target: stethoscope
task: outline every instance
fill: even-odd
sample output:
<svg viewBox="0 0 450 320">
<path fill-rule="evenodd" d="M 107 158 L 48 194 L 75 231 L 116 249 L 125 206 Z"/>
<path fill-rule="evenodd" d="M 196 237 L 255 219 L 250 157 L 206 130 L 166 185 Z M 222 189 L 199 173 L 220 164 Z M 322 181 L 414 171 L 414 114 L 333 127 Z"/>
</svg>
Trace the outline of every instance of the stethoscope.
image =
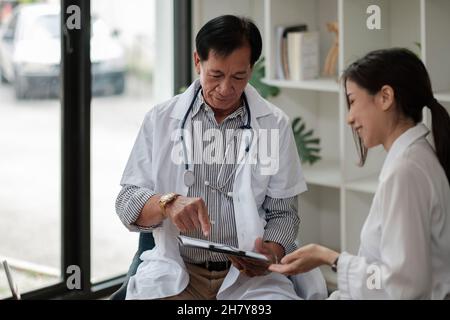
<svg viewBox="0 0 450 320">
<path fill-rule="evenodd" d="M 187 152 L 186 143 L 184 137 L 184 128 L 188 117 L 191 112 L 196 100 L 199 93 L 202 88 L 203 87 L 199 86 L 195 93 L 191 103 L 182 121 L 181 126 L 181 139 L 183 147 L 183 159 L 185 166 L 185 170 L 183 178 L 185 186 L 190 187 L 195 184 L 195 176 L 194 171 L 190 169 L 187 157 Z M 209 181 L 205 181 L 204 184 L 209 187 L 213 189 L 226 194 L 227 196 L 232 197 L 232 192 L 226 193 L 223 190 L 223 189 L 234 175 L 236 171 L 238 166 L 235 165 L 234 169 L 223 184 L 214 186 Z M 250 110 L 247 99 L 245 93 L 243 93 L 243 99 L 247 114 L 247 123 L 238 128 L 241 129 L 252 129 L 251 124 L 251 115 Z M 247 156 L 250 146 L 253 141 L 254 134 L 253 130 L 250 130 L 251 134 L 250 142 L 246 144 L 245 152 Z M 227 143 L 224 158 L 226 158 L 230 145 L 231 144 Z M 219 182 L 219 178 L 222 172 L 223 164 L 222 162 L 217 179 Z M 233 140 L 235 135 L 229 140 Z"/>
</svg>

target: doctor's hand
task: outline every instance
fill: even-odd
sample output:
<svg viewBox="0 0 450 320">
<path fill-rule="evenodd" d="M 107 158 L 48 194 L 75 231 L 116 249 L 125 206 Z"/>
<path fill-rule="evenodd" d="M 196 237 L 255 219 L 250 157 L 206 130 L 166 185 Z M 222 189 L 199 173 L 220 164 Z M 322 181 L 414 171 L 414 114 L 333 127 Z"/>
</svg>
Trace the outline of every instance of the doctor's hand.
<svg viewBox="0 0 450 320">
<path fill-rule="evenodd" d="M 266 275 L 271 272 L 267 269 L 271 263 L 276 263 L 284 254 L 284 248 L 280 244 L 273 242 L 268 241 L 264 243 L 261 238 L 257 238 L 255 242 L 255 252 L 263 254 L 269 258 L 269 262 L 265 263 L 254 259 L 243 258 L 239 258 L 234 256 L 229 256 L 229 258 L 235 267 L 242 273 L 250 277 Z"/>
<path fill-rule="evenodd" d="M 166 217 L 170 219 L 181 232 L 185 232 L 194 230 L 200 228 L 205 236 L 209 235 L 211 227 L 206 205 L 202 198 L 185 197 L 180 195 L 172 202 L 167 205 L 165 209 Z"/>
<path fill-rule="evenodd" d="M 282 273 L 286 275 L 292 275 L 307 272 L 319 266 L 326 264 L 331 266 L 339 255 L 339 253 L 325 247 L 315 244 L 309 244 L 298 249 L 292 253 L 287 255 L 281 260 L 281 264 L 273 264 L 268 267 L 270 271 Z"/>
</svg>

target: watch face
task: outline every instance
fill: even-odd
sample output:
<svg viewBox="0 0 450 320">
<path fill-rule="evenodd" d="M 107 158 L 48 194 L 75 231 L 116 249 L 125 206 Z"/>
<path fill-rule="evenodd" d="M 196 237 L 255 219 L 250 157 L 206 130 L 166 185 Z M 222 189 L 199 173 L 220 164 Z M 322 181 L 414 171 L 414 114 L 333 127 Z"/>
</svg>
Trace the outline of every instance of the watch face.
<svg viewBox="0 0 450 320">
<path fill-rule="evenodd" d="M 166 202 L 170 200 L 174 197 L 174 194 L 172 193 L 164 195 L 161 197 L 161 201 Z"/>
</svg>

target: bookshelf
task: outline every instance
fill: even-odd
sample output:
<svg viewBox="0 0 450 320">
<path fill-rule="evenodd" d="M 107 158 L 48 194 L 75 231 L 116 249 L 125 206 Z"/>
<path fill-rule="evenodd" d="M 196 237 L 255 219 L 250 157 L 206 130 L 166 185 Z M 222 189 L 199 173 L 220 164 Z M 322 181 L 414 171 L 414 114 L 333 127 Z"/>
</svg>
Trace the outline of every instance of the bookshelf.
<svg viewBox="0 0 450 320">
<path fill-rule="evenodd" d="M 299 204 L 301 220 L 299 239 L 300 243 L 319 243 L 341 251 L 345 251 L 356 254 L 359 247 L 360 231 L 369 211 L 372 200 L 378 185 L 378 176 L 386 155 L 381 146 L 369 151 L 368 160 L 363 168 L 356 166 L 358 160 L 351 130 L 346 123 L 347 107 L 343 91 L 336 78 L 325 78 L 303 81 L 293 81 L 277 79 L 275 71 L 275 27 L 282 25 L 292 25 L 306 23 L 309 31 L 318 31 L 320 38 L 320 62 L 322 67 L 326 55 L 333 42 L 333 35 L 329 34 L 325 24 L 330 21 L 339 21 L 339 53 L 338 70 L 339 74 L 352 62 L 372 50 L 399 46 L 408 48 L 421 56 L 429 71 L 436 97 L 450 112 L 450 1 L 446 0 L 265 0 L 263 16 L 264 44 L 264 54 L 267 60 L 265 83 L 282 88 L 279 96 L 271 100 L 285 111 L 292 118 L 300 116 L 305 120 L 307 127 L 314 129 L 315 136 L 321 138 L 322 160 L 313 165 L 303 164 L 303 170 L 308 186 L 308 191 L 300 196 Z M 381 30 L 370 30 L 366 28 L 367 7 L 374 4 L 381 8 Z M 330 290 L 336 288 L 336 275 L 327 268 L 322 269 Z M 431 122 L 429 115 L 425 114 L 424 121 L 428 126 Z"/>
<path fill-rule="evenodd" d="M 267 84 L 275 86 L 282 88 L 300 89 L 307 90 L 313 90 L 321 92 L 334 92 L 339 93 L 339 86 L 338 82 L 334 79 L 326 78 L 320 78 L 318 79 L 307 80 L 301 81 L 295 81 L 275 79 L 264 79 L 263 81 Z"/>
<path fill-rule="evenodd" d="M 339 163 L 336 159 L 335 161 L 326 159 L 318 162 L 313 165 L 305 164 L 302 167 L 305 179 L 309 185 L 310 184 L 326 187 L 339 188 L 342 183 L 342 179 L 339 171 Z"/>
<path fill-rule="evenodd" d="M 436 99 L 440 101 L 441 102 L 450 102 L 450 91 L 448 92 L 436 92 L 435 95 Z"/>
</svg>

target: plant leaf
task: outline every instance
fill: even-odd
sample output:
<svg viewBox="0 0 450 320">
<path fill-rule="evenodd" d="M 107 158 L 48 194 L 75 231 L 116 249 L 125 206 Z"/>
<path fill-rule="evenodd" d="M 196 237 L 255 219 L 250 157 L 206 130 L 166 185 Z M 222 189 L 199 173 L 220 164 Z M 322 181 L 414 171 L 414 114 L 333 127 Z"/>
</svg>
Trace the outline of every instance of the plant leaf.
<svg viewBox="0 0 450 320">
<path fill-rule="evenodd" d="M 302 138 L 304 139 L 308 137 L 312 136 L 313 132 L 313 130 L 309 130 L 309 131 L 301 135 Z"/>
<path fill-rule="evenodd" d="M 265 76 L 265 74 L 264 57 L 260 59 L 260 60 L 256 62 L 253 68 L 252 76 L 249 82 L 259 93 L 263 98 L 267 98 L 271 96 L 276 96 L 279 94 L 280 90 L 279 88 L 272 86 L 266 84 L 262 82 L 262 80 Z"/>
<path fill-rule="evenodd" d="M 321 159 L 320 152 L 321 151 L 320 144 L 320 138 L 316 138 L 312 137 L 313 133 L 312 129 L 304 133 L 306 125 L 300 116 L 292 120 L 292 128 L 297 148 L 300 158 L 303 163 L 308 163 L 313 164 Z"/>
</svg>

